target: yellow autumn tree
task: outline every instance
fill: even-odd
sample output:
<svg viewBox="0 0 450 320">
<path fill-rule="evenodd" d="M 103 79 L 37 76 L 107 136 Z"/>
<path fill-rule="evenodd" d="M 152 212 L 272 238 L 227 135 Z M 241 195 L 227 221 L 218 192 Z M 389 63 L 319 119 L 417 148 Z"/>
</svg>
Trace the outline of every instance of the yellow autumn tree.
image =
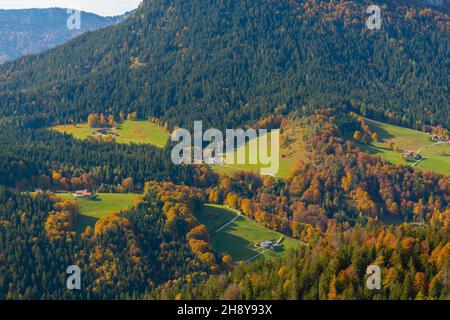
<svg viewBox="0 0 450 320">
<path fill-rule="evenodd" d="M 353 137 L 354 140 L 357 141 L 361 141 L 361 139 L 362 135 L 360 131 L 355 131 Z"/>
</svg>

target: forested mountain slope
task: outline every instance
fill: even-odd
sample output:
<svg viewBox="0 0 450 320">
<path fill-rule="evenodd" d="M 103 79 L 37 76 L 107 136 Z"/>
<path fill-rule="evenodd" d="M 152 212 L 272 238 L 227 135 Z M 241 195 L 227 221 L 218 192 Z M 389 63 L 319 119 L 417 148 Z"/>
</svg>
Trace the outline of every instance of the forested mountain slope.
<svg viewBox="0 0 450 320">
<path fill-rule="evenodd" d="M 0 66 L 0 186 L 0 257 L 0 299 L 393 299 L 448 299 L 450 295 L 450 177 L 395 164 L 361 151 L 361 142 L 379 141 L 362 118 L 351 112 L 418 128 L 423 123 L 450 126 L 448 110 L 449 19 L 446 3 L 435 1 L 381 1 L 383 24 L 379 32 L 365 29 L 369 1 L 265 0 L 145 0 L 134 16 L 119 24 L 82 35 L 54 49 Z M 121 119 L 169 122 L 163 127 L 191 126 L 193 120 L 205 120 L 205 126 L 229 127 L 254 123 L 254 128 L 280 127 L 284 117 L 304 128 L 305 153 L 283 180 L 250 172 L 218 176 L 207 166 L 176 165 L 170 161 L 171 144 L 160 149 L 154 146 L 77 139 L 48 129 L 51 124 L 87 121 L 89 113 L 101 125 L 113 126 Z M 244 265 L 233 262 L 232 257 L 214 246 L 214 239 L 200 219 L 204 204 L 227 206 L 258 224 L 298 240 L 301 245 L 283 258 L 257 260 Z M 142 192 L 131 209 L 107 214 L 81 232 L 76 226 L 83 208 L 75 201 L 60 199 L 49 191 L 70 192 L 86 189 L 95 192 Z M 82 290 L 66 290 L 66 267 L 76 264 L 82 271 Z M 368 290 L 366 270 L 372 264 L 380 266 L 383 281 L 381 290 Z M 443 127 L 428 128 L 445 136 Z"/>
<path fill-rule="evenodd" d="M 190 248 L 186 234 L 199 224 L 189 211 L 204 204 L 195 201 L 198 191 L 194 190 L 187 203 L 179 204 L 191 218 L 190 223 L 184 222 L 170 225 L 162 204 L 150 205 L 155 199 L 150 196 L 130 210 L 122 213 L 110 213 L 99 220 L 94 228 L 88 227 L 84 233 L 74 232 L 74 224 L 79 214 L 78 204 L 70 200 L 62 200 L 50 195 L 35 195 L 13 194 L 0 187 L 0 246 L 2 250 L 0 254 L 0 299 L 28 300 L 83 299 L 139 299 L 156 285 L 188 275 L 193 276 L 198 273 L 207 271 L 211 267 L 217 268 L 215 255 L 209 252 L 208 260 L 194 253 Z M 63 275 L 68 265 L 76 264 L 83 270 L 82 283 L 82 290 L 71 291 L 67 289 Z"/>
<path fill-rule="evenodd" d="M 91 112 L 137 112 L 140 117 L 154 116 L 168 120 L 171 125 L 191 125 L 194 119 L 208 120 L 211 125 L 226 126 L 241 124 L 273 111 L 278 105 L 286 104 L 286 111 L 298 108 L 312 109 L 317 106 L 347 105 L 375 118 L 389 118 L 392 122 L 418 127 L 423 123 L 450 125 L 448 109 L 449 19 L 445 4 L 434 6 L 425 1 L 417 2 L 380 1 L 383 19 L 381 31 L 370 31 L 366 27 L 368 1 L 343 1 L 205 0 L 145 0 L 136 14 L 124 23 L 78 37 L 65 45 L 42 54 L 6 64 L 0 68 L 0 115 L 9 117 L 28 126 L 42 126 L 54 122 L 81 121 Z"/>
<path fill-rule="evenodd" d="M 124 17 L 102 17 L 91 13 L 81 12 L 81 28 L 72 30 L 67 27 L 67 21 L 70 15 L 66 9 L 56 8 L 48 9 L 1 10 L 0 11 L 0 64 L 9 60 L 13 60 L 27 54 L 37 53 L 62 44 L 66 42 L 72 38 L 85 32 L 101 28 L 118 22 L 124 19 Z"/>
</svg>

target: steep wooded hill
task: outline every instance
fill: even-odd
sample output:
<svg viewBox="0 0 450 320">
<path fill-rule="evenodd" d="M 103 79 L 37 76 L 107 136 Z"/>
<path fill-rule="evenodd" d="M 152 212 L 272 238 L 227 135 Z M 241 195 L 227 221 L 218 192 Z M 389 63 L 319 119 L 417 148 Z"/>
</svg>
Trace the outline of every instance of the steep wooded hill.
<svg viewBox="0 0 450 320">
<path fill-rule="evenodd" d="M 167 119 L 171 125 L 191 125 L 194 119 L 208 120 L 211 125 L 228 126 L 240 124 L 274 111 L 280 105 L 287 105 L 277 109 L 287 111 L 303 107 L 305 111 L 320 106 L 347 105 L 375 118 L 388 118 L 394 122 L 419 127 L 421 123 L 450 125 L 448 109 L 449 21 L 445 4 L 437 7 L 426 2 L 406 2 L 380 1 L 383 21 L 381 30 L 371 31 L 366 28 L 368 1 L 206 0 L 145 0 L 135 15 L 123 23 L 81 36 L 64 45 L 42 54 L 25 58 L 0 68 L 0 116 L 12 117 L 30 126 L 42 126 L 52 122 L 81 121 L 91 112 L 105 111 L 114 113 L 136 111 L 140 117 L 154 116 Z"/>
</svg>

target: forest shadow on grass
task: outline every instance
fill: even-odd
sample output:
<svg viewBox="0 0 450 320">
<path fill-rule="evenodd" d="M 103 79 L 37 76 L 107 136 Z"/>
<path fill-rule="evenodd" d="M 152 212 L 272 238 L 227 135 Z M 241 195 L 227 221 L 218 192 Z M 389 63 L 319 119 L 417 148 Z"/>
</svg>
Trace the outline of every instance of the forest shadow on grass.
<svg viewBox="0 0 450 320">
<path fill-rule="evenodd" d="M 78 233 L 84 232 L 87 226 L 91 226 L 93 228 L 98 220 L 99 220 L 99 218 L 91 216 L 80 214 L 75 224 L 75 231 L 80 232 Z"/>
<path fill-rule="evenodd" d="M 270 250 L 275 253 L 281 253 L 287 251 L 287 250 L 284 245 L 285 239 L 284 237 L 279 244 L 279 245 L 274 248 L 275 249 Z"/>
<path fill-rule="evenodd" d="M 367 119 L 366 118 L 366 122 L 371 130 L 377 133 L 378 137 L 381 141 L 388 140 L 395 138 L 395 135 L 391 134 L 377 123 L 371 120 Z"/>
<path fill-rule="evenodd" d="M 360 143 L 357 143 L 358 148 L 363 152 L 367 153 L 371 155 L 376 155 L 383 154 L 383 152 L 381 149 L 388 151 L 388 149 L 380 148 L 369 145 L 365 145 Z"/>
<path fill-rule="evenodd" d="M 233 233 L 238 229 L 238 226 L 233 223 L 227 227 L 219 232 L 212 235 L 212 240 L 214 247 L 217 252 L 230 254 L 234 261 L 246 260 L 258 254 L 258 251 L 250 248 L 253 243 L 248 240 Z"/>
<path fill-rule="evenodd" d="M 200 223 L 205 225 L 209 232 L 213 232 L 218 229 L 236 216 L 236 213 L 230 211 L 224 207 L 218 207 L 211 205 L 206 205 L 202 210 L 196 213 L 196 217 Z"/>
</svg>

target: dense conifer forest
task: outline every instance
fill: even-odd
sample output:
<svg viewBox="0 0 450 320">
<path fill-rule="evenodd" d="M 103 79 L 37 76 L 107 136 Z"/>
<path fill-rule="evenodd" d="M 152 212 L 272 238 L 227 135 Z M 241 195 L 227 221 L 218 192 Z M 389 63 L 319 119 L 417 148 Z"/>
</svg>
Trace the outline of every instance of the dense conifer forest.
<svg viewBox="0 0 450 320">
<path fill-rule="evenodd" d="M 420 127 L 422 123 L 450 125 L 448 110 L 448 15 L 434 9 L 390 1 L 382 6 L 383 22 L 381 31 L 370 31 L 366 27 L 368 1 L 238 1 L 210 0 L 206 1 L 156 0 L 144 2 L 140 9 L 124 23 L 82 36 L 57 49 L 9 63 L 0 68 L 0 115 L 34 127 L 56 122 L 79 122 L 92 112 L 127 113 L 136 111 L 141 119 L 151 116 L 167 119 L 171 125 L 188 126 L 194 120 L 204 120 L 216 127 L 235 126 L 250 120 L 255 120 L 285 103 L 289 111 L 304 106 L 327 106 L 340 103 L 409 126 Z"/>
</svg>

